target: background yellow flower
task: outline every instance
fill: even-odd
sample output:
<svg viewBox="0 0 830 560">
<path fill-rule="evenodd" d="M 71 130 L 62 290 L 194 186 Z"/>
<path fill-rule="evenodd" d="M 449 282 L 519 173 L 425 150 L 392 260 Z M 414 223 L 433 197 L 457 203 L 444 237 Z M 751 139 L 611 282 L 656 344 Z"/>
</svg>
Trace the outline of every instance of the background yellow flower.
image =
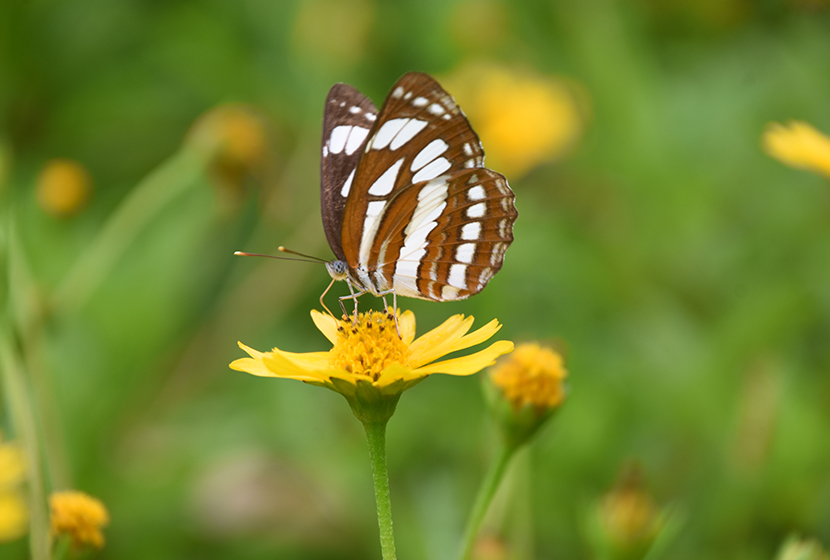
<svg viewBox="0 0 830 560">
<path fill-rule="evenodd" d="M 584 132 L 587 114 L 587 95 L 584 89 L 574 81 L 552 76 L 544 76 L 531 70 L 486 63 L 468 63 L 458 68 L 446 78 L 444 85 L 456 99 L 469 117 L 485 148 L 488 166 L 507 176 L 509 180 L 516 180 L 541 163 L 563 157 L 577 144 Z"/>
</svg>

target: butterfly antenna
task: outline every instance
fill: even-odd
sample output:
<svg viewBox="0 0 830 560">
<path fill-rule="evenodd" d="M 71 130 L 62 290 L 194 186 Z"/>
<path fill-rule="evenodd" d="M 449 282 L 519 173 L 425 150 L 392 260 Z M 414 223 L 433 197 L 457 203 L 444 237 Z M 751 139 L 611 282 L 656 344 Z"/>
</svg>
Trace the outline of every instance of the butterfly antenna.
<svg viewBox="0 0 830 560">
<path fill-rule="evenodd" d="M 300 255 L 298 252 L 297 254 L 307 258 L 294 258 L 262 254 L 244 252 L 240 251 L 236 251 L 233 255 L 240 256 L 263 257 L 270 258 L 281 260 L 288 260 L 301 262 L 322 263 L 326 263 L 325 260 L 305 255 Z"/>
<path fill-rule="evenodd" d="M 315 261 L 322 262 L 327 262 L 326 260 L 321 258 L 304 254 L 288 249 L 283 246 L 278 247 L 278 251 L 299 256 L 307 258 Z"/>
</svg>

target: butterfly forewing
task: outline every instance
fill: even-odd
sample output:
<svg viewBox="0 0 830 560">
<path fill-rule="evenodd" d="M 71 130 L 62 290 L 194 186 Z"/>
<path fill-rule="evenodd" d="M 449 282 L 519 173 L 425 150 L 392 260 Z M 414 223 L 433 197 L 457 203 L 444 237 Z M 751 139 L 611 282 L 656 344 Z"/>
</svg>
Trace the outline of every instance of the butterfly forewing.
<svg viewBox="0 0 830 560">
<path fill-rule="evenodd" d="M 403 76 L 392 88 L 382 108 L 377 121 L 363 150 L 353 188 L 354 196 L 348 199 L 342 233 L 343 247 L 347 262 L 353 267 L 368 265 L 373 247 L 377 251 L 378 232 L 384 219 L 388 219 L 389 203 L 412 185 L 463 169 L 482 166 L 484 155 L 478 138 L 461 110 L 449 94 L 430 76 L 420 73 L 410 73 Z"/>
<path fill-rule="evenodd" d="M 322 157 L 321 162 L 321 205 L 324 228 L 328 241 L 338 259 L 346 260 L 341 243 L 341 233 L 345 204 L 354 181 L 359 160 L 369 136 L 369 132 L 377 119 L 377 109 L 370 99 L 351 86 L 340 83 L 332 87 L 327 97 L 324 113 Z"/>
</svg>

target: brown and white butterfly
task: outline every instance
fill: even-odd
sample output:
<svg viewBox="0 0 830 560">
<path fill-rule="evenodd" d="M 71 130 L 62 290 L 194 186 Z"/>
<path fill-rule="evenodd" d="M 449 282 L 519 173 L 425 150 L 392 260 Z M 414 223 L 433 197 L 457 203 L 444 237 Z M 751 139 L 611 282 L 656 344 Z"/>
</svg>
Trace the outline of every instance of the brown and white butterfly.
<svg viewBox="0 0 830 560">
<path fill-rule="evenodd" d="M 368 292 L 380 297 L 390 294 L 436 301 L 460 300 L 480 292 L 502 266 L 506 249 L 513 240 L 513 225 L 518 215 L 514 203 L 514 195 L 504 176 L 484 167 L 484 152 L 478 137 L 454 99 L 430 75 L 414 72 L 405 74 L 394 85 L 379 113 L 372 101 L 350 85 L 339 83 L 332 87 L 325 102 L 321 170 L 321 202 L 323 223 L 327 240 L 337 259 L 325 264 L 333 280 L 346 280 L 351 294 L 340 299 L 344 312 L 343 299 L 354 299 L 357 312 L 357 297 Z"/>
</svg>

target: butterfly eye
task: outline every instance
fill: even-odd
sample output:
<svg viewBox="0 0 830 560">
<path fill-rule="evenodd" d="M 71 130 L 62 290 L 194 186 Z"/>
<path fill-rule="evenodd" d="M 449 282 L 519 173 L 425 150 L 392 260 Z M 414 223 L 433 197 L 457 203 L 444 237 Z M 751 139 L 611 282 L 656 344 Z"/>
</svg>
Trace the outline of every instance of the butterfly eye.
<svg viewBox="0 0 830 560">
<path fill-rule="evenodd" d="M 335 260 L 326 263 L 326 267 L 331 277 L 336 280 L 343 280 L 346 276 L 346 265 L 343 261 L 339 260 Z"/>
</svg>

